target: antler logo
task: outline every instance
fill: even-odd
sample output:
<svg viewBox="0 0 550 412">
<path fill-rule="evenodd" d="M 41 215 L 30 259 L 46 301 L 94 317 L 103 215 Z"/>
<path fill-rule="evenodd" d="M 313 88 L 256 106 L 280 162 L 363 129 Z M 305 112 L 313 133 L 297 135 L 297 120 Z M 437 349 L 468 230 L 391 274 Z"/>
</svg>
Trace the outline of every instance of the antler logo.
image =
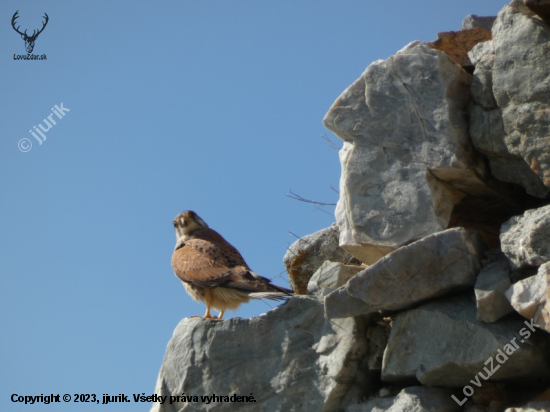
<svg viewBox="0 0 550 412">
<path fill-rule="evenodd" d="M 43 31 L 47 24 L 49 19 L 48 15 L 45 12 L 45 21 L 42 28 L 37 32 L 33 29 L 33 34 L 30 36 L 27 35 L 27 30 L 23 33 L 19 31 L 19 26 L 16 28 L 15 26 L 16 20 L 19 16 L 18 15 L 18 10 L 13 16 L 12 21 L 12 26 L 17 33 L 19 33 L 25 42 L 25 46 L 28 53 L 32 53 L 34 46 L 36 40 L 39 34 Z"/>
</svg>

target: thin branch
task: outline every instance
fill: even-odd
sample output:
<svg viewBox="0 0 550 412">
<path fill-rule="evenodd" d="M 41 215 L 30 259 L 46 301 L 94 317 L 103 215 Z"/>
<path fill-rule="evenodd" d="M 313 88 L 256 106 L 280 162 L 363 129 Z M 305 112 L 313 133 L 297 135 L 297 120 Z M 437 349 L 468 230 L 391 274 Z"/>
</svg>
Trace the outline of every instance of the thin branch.
<svg viewBox="0 0 550 412">
<path fill-rule="evenodd" d="M 312 200 L 306 199 L 301 196 L 297 194 L 296 194 L 290 190 L 290 193 L 285 195 L 291 198 L 302 202 L 314 204 L 322 206 L 336 206 L 336 203 L 329 203 L 319 202 Z"/>
<path fill-rule="evenodd" d="M 297 235 L 292 232 L 289 231 L 288 233 L 293 236 L 300 240 L 302 240 L 302 237 L 301 237 Z M 290 250 L 289 248 L 288 250 Z"/>
<path fill-rule="evenodd" d="M 341 150 L 341 147 L 339 146 L 327 137 L 326 134 L 321 136 L 321 137 L 329 143 L 333 149 L 337 150 Z"/>
<path fill-rule="evenodd" d="M 282 271 L 271 279 L 272 280 L 279 278 L 280 278 L 286 281 L 287 280 L 283 278 L 283 274 L 287 274 L 286 269 Z M 287 283 L 289 283 L 288 280 Z"/>
<path fill-rule="evenodd" d="M 322 205 L 321 207 L 317 206 L 316 206 L 314 210 L 317 210 L 326 214 L 330 216 L 333 216 L 333 213 L 328 212 L 322 208 Z"/>
</svg>

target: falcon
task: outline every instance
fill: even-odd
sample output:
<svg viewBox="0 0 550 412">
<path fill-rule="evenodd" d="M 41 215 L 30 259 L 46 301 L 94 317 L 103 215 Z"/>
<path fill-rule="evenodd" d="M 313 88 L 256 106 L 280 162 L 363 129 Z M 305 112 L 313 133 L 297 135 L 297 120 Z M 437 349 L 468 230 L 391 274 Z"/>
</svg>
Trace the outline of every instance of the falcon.
<svg viewBox="0 0 550 412">
<path fill-rule="evenodd" d="M 205 303 L 206 307 L 204 318 L 216 318 L 210 314 L 212 308 L 220 311 L 218 319 L 222 319 L 226 310 L 236 310 L 241 304 L 253 299 L 287 300 L 293 293 L 291 290 L 272 284 L 270 280 L 255 273 L 248 266 L 239 252 L 219 234 L 208 226 L 195 212 L 188 210 L 177 215 L 173 222 L 176 234 L 176 244 L 172 258 L 172 267 L 176 276 L 182 281 L 186 290 L 195 301 L 201 301 Z"/>
</svg>

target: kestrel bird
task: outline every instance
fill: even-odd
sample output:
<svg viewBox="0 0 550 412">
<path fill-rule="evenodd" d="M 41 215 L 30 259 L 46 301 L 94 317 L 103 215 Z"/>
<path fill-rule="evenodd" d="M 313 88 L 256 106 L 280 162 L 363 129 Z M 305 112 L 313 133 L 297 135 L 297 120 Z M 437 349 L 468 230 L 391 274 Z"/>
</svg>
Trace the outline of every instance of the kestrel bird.
<svg viewBox="0 0 550 412">
<path fill-rule="evenodd" d="M 220 311 L 218 319 L 222 318 L 227 309 L 235 310 L 243 303 L 247 302 L 251 299 L 259 299 L 286 300 L 294 293 L 290 290 L 271 284 L 270 280 L 255 273 L 248 266 L 239 252 L 219 234 L 210 228 L 195 212 L 187 210 L 177 215 L 173 222 L 177 240 L 172 259 L 172 267 L 176 275 L 183 283 L 186 290 L 195 301 L 201 301 L 205 303 L 206 307 L 204 318 L 215 318 L 209 313 L 212 308 Z"/>
</svg>

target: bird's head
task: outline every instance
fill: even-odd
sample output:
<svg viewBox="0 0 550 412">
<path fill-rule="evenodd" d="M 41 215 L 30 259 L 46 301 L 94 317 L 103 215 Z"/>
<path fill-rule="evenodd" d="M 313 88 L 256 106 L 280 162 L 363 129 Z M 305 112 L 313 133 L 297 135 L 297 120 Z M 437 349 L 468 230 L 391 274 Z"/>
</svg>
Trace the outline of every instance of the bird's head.
<svg viewBox="0 0 550 412">
<path fill-rule="evenodd" d="M 195 212 L 188 210 L 178 214 L 174 220 L 173 223 L 176 233 L 176 237 L 178 240 L 183 237 L 188 237 L 196 231 L 203 228 L 208 228 L 208 226 Z"/>
</svg>

